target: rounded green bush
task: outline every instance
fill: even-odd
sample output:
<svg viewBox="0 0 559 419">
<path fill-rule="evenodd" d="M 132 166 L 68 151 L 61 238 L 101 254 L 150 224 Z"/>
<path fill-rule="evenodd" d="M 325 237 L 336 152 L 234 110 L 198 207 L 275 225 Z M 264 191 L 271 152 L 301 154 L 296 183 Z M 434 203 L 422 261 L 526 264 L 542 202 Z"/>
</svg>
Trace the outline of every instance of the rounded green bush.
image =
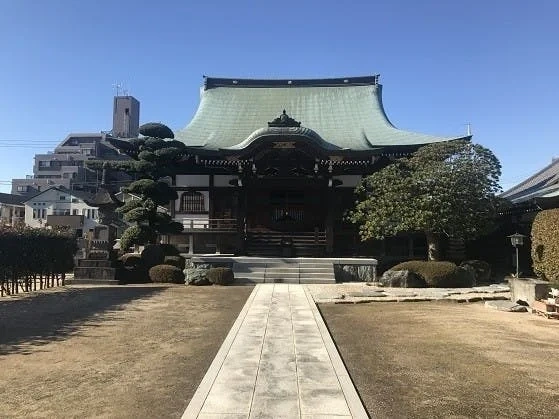
<svg viewBox="0 0 559 419">
<path fill-rule="evenodd" d="M 234 279 L 234 274 L 231 268 L 219 267 L 211 268 L 207 271 L 207 278 L 212 284 L 221 285 L 229 285 L 233 283 Z"/>
<path fill-rule="evenodd" d="M 164 264 L 163 263 L 165 256 L 164 251 L 160 245 L 151 244 L 153 245 L 147 245 L 141 253 L 141 258 L 144 264 L 148 269 L 156 265 Z"/>
<path fill-rule="evenodd" d="M 418 275 L 424 279 L 428 287 L 450 288 L 453 287 L 471 287 L 474 282 L 474 278 L 473 274 L 465 269 L 457 267 L 453 262 L 433 261 L 408 261 L 399 264 L 391 268 L 391 270 L 408 270 Z"/>
<path fill-rule="evenodd" d="M 149 269 L 149 277 L 153 282 L 160 283 L 178 283 L 176 284 L 184 283 L 184 275 L 181 269 L 180 269 L 175 266 L 162 264 L 163 265 L 156 265 Z"/>
<path fill-rule="evenodd" d="M 181 269 L 181 270 L 185 269 L 185 258 L 181 256 L 165 256 L 163 264 L 165 264 L 175 266 Z"/>
</svg>

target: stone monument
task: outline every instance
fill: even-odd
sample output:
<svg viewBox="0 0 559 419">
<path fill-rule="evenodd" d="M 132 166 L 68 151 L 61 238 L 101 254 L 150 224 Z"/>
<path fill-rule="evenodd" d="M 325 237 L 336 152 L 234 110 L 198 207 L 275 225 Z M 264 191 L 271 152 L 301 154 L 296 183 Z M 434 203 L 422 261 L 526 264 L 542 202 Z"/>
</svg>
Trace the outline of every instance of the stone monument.
<svg viewBox="0 0 559 419">
<path fill-rule="evenodd" d="M 116 219 L 115 211 L 119 206 L 123 205 L 107 187 L 106 182 L 108 168 L 105 164 L 103 171 L 102 184 L 92 199 L 85 202 L 89 205 L 98 208 L 99 218 L 99 225 L 96 226 L 87 233 L 85 259 L 78 259 L 77 265 L 74 269 L 74 278 L 73 283 L 90 284 L 117 284 L 118 282 L 115 278 L 116 270 L 114 266 L 114 253 L 113 248 L 116 236 L 116 230 L 114 223 Z"/>
</svg>

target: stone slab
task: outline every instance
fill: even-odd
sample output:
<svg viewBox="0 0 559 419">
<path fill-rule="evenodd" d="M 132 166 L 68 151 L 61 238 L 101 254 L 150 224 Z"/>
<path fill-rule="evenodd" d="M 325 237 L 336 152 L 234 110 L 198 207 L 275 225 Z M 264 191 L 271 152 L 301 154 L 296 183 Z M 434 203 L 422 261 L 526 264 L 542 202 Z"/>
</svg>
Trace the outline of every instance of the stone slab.
<svg viewBox="0 0 559 419">
<path fill-rule="evenodd" d="M 273 418 L 328 417 L 343 417 L 368 418 L 367 414 L 324 322 L 311 296 L 302 284 L 260 284 L 255 287 L 187 408 L 181 418 L 234 418 L 239 417 L 252 418 L 269 417 Z"/>
<path fill-rule="evenodd" d="M 485 301 L 485 307 L 487 308 L 494 309 L 499 311 L 512 312 L 526 312 L 528 311 L 526 307 L 518 304 L 514 302 L 506 300 L 494 300 L 492 301 Z"/>
</svg>

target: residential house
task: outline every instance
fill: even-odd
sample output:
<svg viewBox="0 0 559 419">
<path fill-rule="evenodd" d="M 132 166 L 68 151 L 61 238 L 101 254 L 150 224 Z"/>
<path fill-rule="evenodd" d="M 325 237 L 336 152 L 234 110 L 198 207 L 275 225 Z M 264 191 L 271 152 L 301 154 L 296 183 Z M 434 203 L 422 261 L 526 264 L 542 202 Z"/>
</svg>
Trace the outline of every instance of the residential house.
<svg viewBox="0 0 559 419">
<path fill-rule="evenodd" d="M 37 228 L 51 226 L 66 226 L 75 229 L 79 237 L 93 228 L 98 225 L 98 209 L 87 204 L 86 202 L 90 197 L 90 195 L 76 191 L 72 191 L 63 187 L 51 187 L 24 202 L 25 206 L 25 221 L 26 225 Z"/>
<path fill-rule="evenodd" d="M 6 225 L 13 226 L 20 222 L 24 222 L 25 210 L 23 202 L 23 197 L 16 195 L 10 194 L 0 193 L 0 225 Z"/>
</svg>

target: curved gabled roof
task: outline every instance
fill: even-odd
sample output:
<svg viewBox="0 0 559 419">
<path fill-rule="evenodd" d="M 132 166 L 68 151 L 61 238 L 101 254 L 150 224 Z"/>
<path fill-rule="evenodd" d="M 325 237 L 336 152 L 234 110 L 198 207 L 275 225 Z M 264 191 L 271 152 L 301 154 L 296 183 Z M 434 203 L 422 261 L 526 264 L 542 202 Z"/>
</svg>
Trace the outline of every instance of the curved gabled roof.
<svg viewBox="0 0 559 419">
<path fill-rule="evenodd" d="M 190 147 L 198 147 L 208 150 L 237 149 L 254 140 L 255 133 L 264 128 L 285 110 L 290 117 L 300 122 L 302 128 L 308 128 L 333 148 L 360 151 L 373 150 L 379 147 L 410 146 L 453 140 L 464 137 L 441 137 L 400 130 L 394 127 L 387 118 L 382 103 L 382 87 L 378 82 L 378 76 L 338 79 L 292 80 L 254 80 L 206 78 L 199 107 L 193 119 L 185 129 L 176 132 L 176 138 Z"/>
<path fill-rule="evenodd" d="M 520 203 L 534 198 L 545 197 L 551 197 L 556 196 L 559 189 L 559 159 L 553 159 L 551 163 L 527 179 L 517 185 L 502 193 L 500 196 L 508 199 L 514 203 Z"/>
</svg>

